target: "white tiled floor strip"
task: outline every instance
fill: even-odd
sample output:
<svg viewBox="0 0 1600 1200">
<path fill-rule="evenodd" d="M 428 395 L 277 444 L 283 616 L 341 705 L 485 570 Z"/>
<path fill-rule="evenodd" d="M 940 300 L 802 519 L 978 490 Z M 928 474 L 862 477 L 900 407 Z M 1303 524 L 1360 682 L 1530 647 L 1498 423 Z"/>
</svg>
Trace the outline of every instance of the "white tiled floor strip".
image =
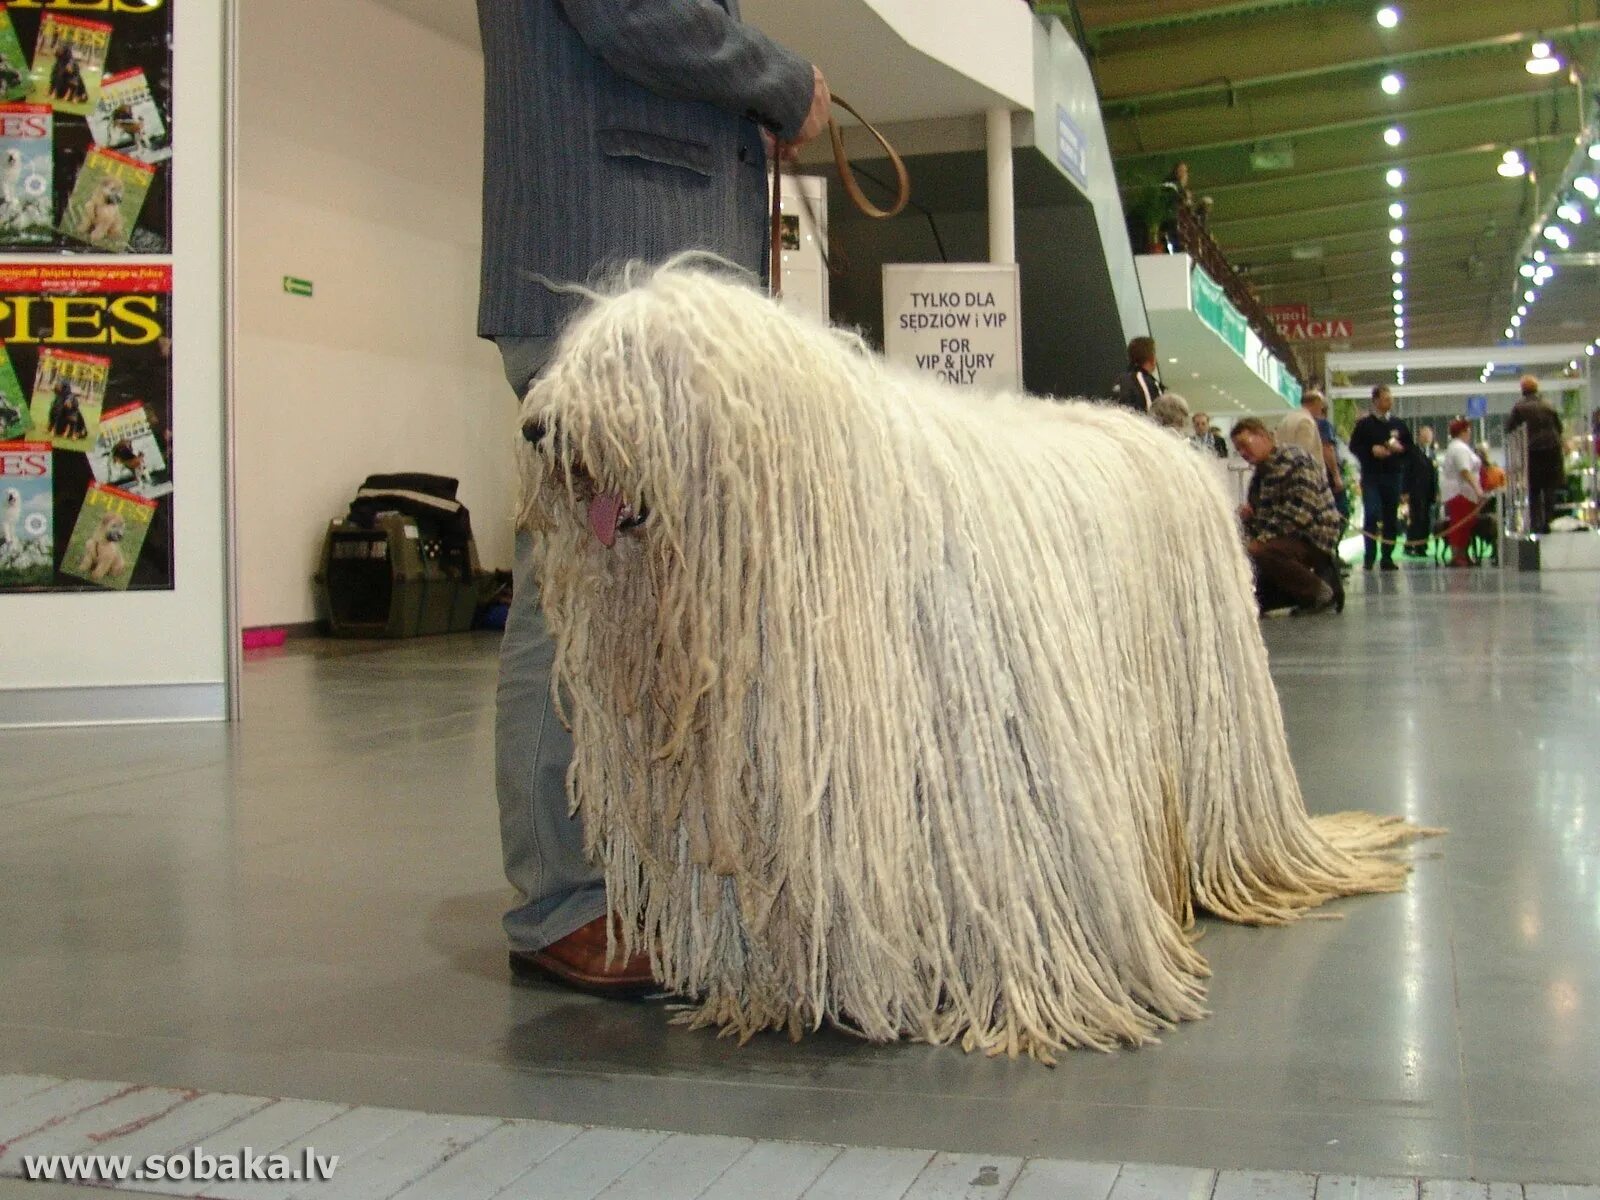
<svg viewBox="0 0 1600 1200">
<path fill-rule="evenodd" d="M 125 1182 L 109 1185 L 118 1190 L 231 1200 L 280 1200 L 313 1195 L 320 1200 L 591 1200 L 1022 1200 L 1600 1200 L 1600 1188 L 1339 1177 L 1285 1172 L 1244 1172 L 829 1146 L 561 1125 L 547 1122 L 456 1116 L 32 1076 L 0 1076 L 0 1177 L 21 1177 L 24 1155 L 129 1155 L 135 1162 L 200 1146 L 213 1156 L 240 1150 L 299 1157 L 305 1148 L 340 1158 L 331 1182 Z"/>
</svg>

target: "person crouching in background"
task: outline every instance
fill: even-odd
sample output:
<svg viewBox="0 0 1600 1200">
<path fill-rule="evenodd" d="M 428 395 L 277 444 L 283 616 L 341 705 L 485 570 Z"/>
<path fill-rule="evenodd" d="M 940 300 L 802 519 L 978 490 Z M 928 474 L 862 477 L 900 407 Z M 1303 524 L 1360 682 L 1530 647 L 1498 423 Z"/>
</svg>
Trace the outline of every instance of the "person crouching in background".
<svg viewBox="0 0 1600 1200">
<path fill-rule="evenodd" d="M 1246 539 L 1246 549 L 1255 570 L 1258 601 L 1263 611 L 1278 607 L 1285 597 L 1302 613 L 1319 612 L 1331 607 L 1342 611 L 1343 597 L 1335 556 L 1343 521 L 1334 504 L 1323 464 L 1295 445 L 1278 445 L 1261 420 L 1246 416 L 1235 423 L 1230 434 L 1239 455 L 1254 467 L 1247 500 L 1239 512 Z"/>
</svg>

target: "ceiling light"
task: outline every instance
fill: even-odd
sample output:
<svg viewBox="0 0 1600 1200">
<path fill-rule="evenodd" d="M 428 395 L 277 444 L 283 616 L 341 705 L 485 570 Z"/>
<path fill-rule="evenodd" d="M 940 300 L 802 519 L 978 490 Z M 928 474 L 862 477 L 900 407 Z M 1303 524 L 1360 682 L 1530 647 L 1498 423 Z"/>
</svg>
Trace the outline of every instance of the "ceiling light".
<svg viewBox="0 0 1600 1200">
<path fill-rule="evenodd" d="M 1399 168 L 1391 168 L 1386 173 L 1385 178 L 1388 185 L 1392 188 L 1398 188 L 1402 186 L 1404 182 L 1404 174 Z"/>
<path fill-rule="evenodd" d="M 1398 288 L 1393 291 L 1393 298 L 1397 301 L 1402 301 L 1404 298 L 1404 291 Z"/>
<path fill-rule="evenodd" d="M 1545 227 L 1543 235 L 1547 240 L 1558 241 L 1564 235 L 1564 231 L 1559 225 L 1552 225 Z"/>
<path fill-rule="evenodd" d="M 1392 220 L 1399 220 L 1404 216 L 1405 210 L 1404 205 L 1399 202 L 1394 202 L 1390 204 L 1388 211 Z"/>
<path fill-rule="evenodd" d="M 1385 143 L 1391 147 L 1398 147 L 1404 139 L 1404 132 L 1402 128 L 1398 126 L 1394 126 L 1386 129 L 1383 136 Z"/>
<path fill-rule="evenodd" d="M 1526 175 L 1527 171 L 1526 165 L 1514 151 L 1508 153 L 1497 167 L 1498 174 L 1506 178 L 1517 178 Z"/>
<path fill-rule="evenodd" d="M 1400 21 L 1400 11 L 1394 6 L 1388 5 L 1378 9 L 1375 15 L 1376 22 L 1385 29 L 1394 29 Z"/>
<path fill-rule="evenodd" d="M 1396 95 L 1404 88 L 1404 78 L 1397 73 L 1388 73 L 1382 78 L 1380 86 L 1387 95 Z M 1592 149 L 1591 157 L 1600 157 L 1600 155 L 1595 155 Z"/>
<path fill-rule="evenodd" d="M 1575 371 L 1578 365 L 1575 359 L 1569 362 L 1569 369 Z"/>
<path fill-rule="evenodd" d="M 1404 307 L 1403 304 L 1397 303 L 1393 307 L 1394 311 L 1397 316 L 1403 315 L 1404 311 Z"/>
<path fill-rule="evenodd" d="M 1525 278 L 1532 278 L 1535 273 L 1535 269 L 1531 263 L 1524 263 L 1519 269 L 1519 274 Z"/>
<path fill-rule="evenodd" d="M 1525 63 L 1525 68 L 1530 74 L 1541 75 L 1548 75 L 1556 73 L 1561 69 L 1561 62 L 1553 53 L 1548 43 L 1542 41 L 1533 43 L 1530 59 Z"/>
<path fill-rule="evenodd" d="M 1403 350 L 1406 346 L 1406 342 L 1404 338 L 1396 338 L 1396 348 Z"/>
<path fill-rule="evenodd" d="M 1588 155 L 1591 160 L 1600 161 L 1600 143 L 1595 143 L 1589 147 Z"/>
<path fill-rule="evenodd" d="M 1585 354 L 1592 357 L 1596 352 L 1596 346 L 1592 343 L 1585 346 Z"/>
<path fill-rule="evenodd" d="M 1546 260 L 1546 253 L 1541 249 L 1537 249 L 1534 253 L 1533 257 L 1536 263 L 1544 264 Z"/>
<path fill-rule="evenodd" d="M 1392 228 L 1389 234 L 1389 240 L 1396 245 L 1401 245 L 1404 241 L 1404 233 L 1403 228 Z"/>
<path fill-rule="evenodd" d="M 1513 328 L 1508 327 L 1504 333 L 1505 338 L 1511 339 L 1515 336 Z"/>
<path fill-rule="evenodd" d="M 1395 266 L 1403 265 L 1405 261 L 1405 256 L 1403 251 L 1399 250 L 1394 250 L 1391 255 L 1391 261 Z"/>
<path fill-rule="evenodd" d="M 1573 187 L 1591 201 L 1600 200 L 1600 185 L 1593 178 L 1586 176 L 1579 176 L 1573 180 Z"/>
<path fill-rule="evenodd" d="M 1528 310 L 1526 305 L 1520 305 L 1517 310 L 1517 315 L 1526 317 Z"/>
<path fill-rule="evenodd" d="M 1393 282 L 1397 284 L 1402 284 L 1404 281 L 1404 277 L 1402 272 L 1397 271 L 1393 273 L 1392 278 Z"/>
<path fill-rule="evenodd" d="M 1511 326 L 1515 328 L 1520 327 L 1522 323 L 1522 317 L 1514 314 L 1510 321 Z"/>
<path fill-rule="evenodd" d="M 1573 224 L 1581 224 L 1583 219 L 1581 210 L 1570 203 L 1564 203 L 1557 208 L 1556 215 Z"/>
<path fill-rule="evenodd" d="M 1526 302 L 1531 303 L 1536 300 L 1536 293 L 1531 290 L 1525 291 L 1523 297 Z"/>
</svg>

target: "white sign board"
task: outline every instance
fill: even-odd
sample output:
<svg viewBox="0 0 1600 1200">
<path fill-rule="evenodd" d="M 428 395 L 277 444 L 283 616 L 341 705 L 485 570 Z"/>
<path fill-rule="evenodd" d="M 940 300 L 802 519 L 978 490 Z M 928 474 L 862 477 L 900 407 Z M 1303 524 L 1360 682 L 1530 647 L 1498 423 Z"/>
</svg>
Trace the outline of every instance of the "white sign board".
<svg viewBox="0 0 1600 1200">
<path fill-rule="evenodd" d="M 1018 390 L 1021 386 L 1020 285 L 1016 264 L 938 264 L 886 264 L 883 269 L 885 352 L 889 359 L 949 382 L 991 390 Z"/>
</svg>

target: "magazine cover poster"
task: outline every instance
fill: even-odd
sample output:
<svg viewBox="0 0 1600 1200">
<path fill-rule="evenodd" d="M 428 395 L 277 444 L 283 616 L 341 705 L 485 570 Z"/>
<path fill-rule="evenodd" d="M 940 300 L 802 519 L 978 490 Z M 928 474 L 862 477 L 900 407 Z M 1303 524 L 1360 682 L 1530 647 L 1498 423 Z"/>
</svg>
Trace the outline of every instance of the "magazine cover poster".
<svg viewBox="0 0 1600 1200">
<path fill-rule="evenodd" d="M 95 448 L 89 453 L 89 465 L 97 482 L 112 485 L 148 499 L 156 499 L 171 492 L 173 487 L 159 438 L 142 403 L 132 403 L 103 413 Z"/>
<path fill-rule="evenodd" d="M 60 232 L 99 250 L 122 253 L 128 250 L 156 168 L 114 151 L 96 147 L 91 149 L 80 171 L 63 216 Z"/>
<path fill-rule="evenodd" d="M 46 11 L 41 18 L 36 39 L 32 69 L 33 87 L 29 97 L 34 103 L 49 104 L 58 112 L 82 116 L 92 111 L 99 99 L 102 77 L 111 45 L 113 28 L 110 23 Z"/>
<path fill-rule="evenodd" d="M 54 166 L 53 111 L 46 105 L 0 104 L 0 246 L 13 247 L 50 244 L 55 238 L 53 214 Z"/>
<path fill-rule="evenodd" d="M 54 578 L 53 504 L 52 483 L 52 447 L 46 442 L 0 442 L 0 588 L 39 588 L 48 586 Z"/>
<path fill-rule="evenodd" d="M 28 398 L 24 393 L 7 347 L 0 342 L 0 443 L 25 439 L 31 428 L 31 412 Z"/>
<path fill-rule="evenodd" d="M 137 67 L 106 77 L 103 83 L 100 101 L 88 120 L 93 139 L 98 146 L 121 152 L 142 162 L 154 164 L 172 157 L 172 149 L 160 109 L 155 100 L 142 68 Z"/>
<path fill-rule="evenodd" d="M 123 590 L 170 590 L 174 584 L 173 513 L 176 477 L 171 392 L 171 264 L 89 261 L 59 258 L 46 261 L 0 261 L 0 342 L 29 404 L 29 432 L 17 439 L 49 447 L 53 497 L 54 576 L 44 587 L 50 590 L 108 594 Z M 118 547 L 132 570 L 121 584 L 115 555 L 98 543 L 103 555 L 84 568 L 88 547 L 80 545 L 76 560 L 67 557 L 68 544 L 95 489 L 107 487 L 139 500 L 145 507 L 123 513 L 124 529 L 108 528 L 102 542 L 125 540 L 130 526 L 137 537 L 132 546 Z M 58 429 L 81 416 L 87 440 L 69 438 L 78 428 L 50 436 L 51 409 Z M 0 593 L 12 586 L 0 581 Z"/>
<path fill-rule="evenodd" d="M 115 487 L 93 484 L 88 488 L 63 559 L 62 570 L 98 587 L 119 591 L 128 589 L 156 511 L 156 503 Z"/>
<path fill-rule="evenodd" d="M 31 68 L 24 53 L 18 34 L 5 4 L 0 3 L 0 103 L 26 98 L 32 87 Z"/>
<path fill-rule="evenodd" d="M 172 96 L 173 0 L 2 0 L 24 57 L 26 84 L 10 99 L 52 108 L 52 171 L 37 178 L 48 185 L 42 224 L 29 220 L 36 236 L 25 239 L 8 239 L 0 212 L 0 252 L 35 254 L 98 253 L 166 254 L 171 252 L 171 172 L 174 166 L 174 120 Z M 115 239 L 99 238 L 92 242 L 63 231 L 63 218 L 87 159 L 97 144 L 158 168 L 148 179 L 144 203 L 120 250 Z M 56 54 L 49 55 L 50 71 L 34 52 L 68 30 L 78 35 L 95 27 L 110 35 L 105 38 L 105 58 L 91 103 L 72 105 L 51 98 L 48 91 Z M 114 82 L 110 108 L 105 105 L 105 89 Z M 3 39 L 0 35 L 0 62 L 4 61 Z M 111 220 L 109 206 L 102 215 Z"/>
<path fill-rule="evenodd" d="M 58 449 L 86 452 L 92 447 L 98 434 L 111 364 L 110 358 L 54 348 L 45 348 L 39 352 L 31 409 L 34 436 L 48 439 Z"/>
</svg>

